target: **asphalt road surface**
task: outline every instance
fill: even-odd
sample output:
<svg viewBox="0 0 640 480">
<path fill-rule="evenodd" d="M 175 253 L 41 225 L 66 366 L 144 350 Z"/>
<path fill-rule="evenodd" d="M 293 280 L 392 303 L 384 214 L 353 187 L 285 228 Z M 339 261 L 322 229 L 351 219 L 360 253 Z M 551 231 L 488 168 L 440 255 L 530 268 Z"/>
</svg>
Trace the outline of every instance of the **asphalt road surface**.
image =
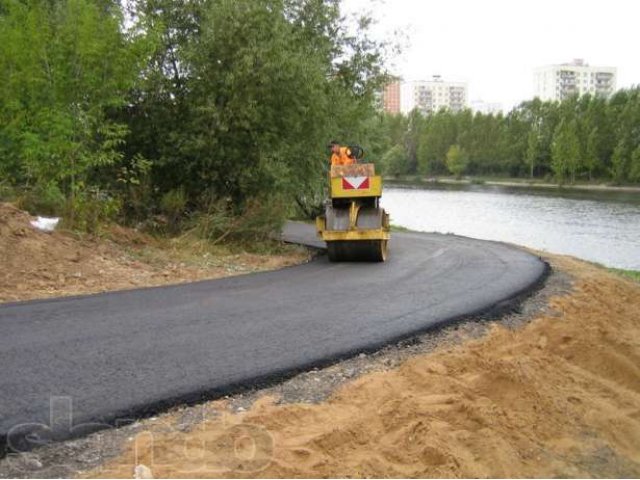
<svg viewBox="0 0 640 480">
<path fill-rule="evenodd" d="M 512 246 L 448 235 L 394 232 L 390 245 L 390 257 L 387 263 L 329 263 L 325 255 L 307 264 L 275 271 L 179 285 L 0 305 L 0 438 L 8 448 L 27 449 L 47 441 L 80 435 L 120 420 L 136 418 L 181 402 L 194 402 L 267 381 L 392 342 L 464 316 L 486 312 L 508 302 L 538 285 L 548 267 L 538 258 Z M 310 225 L 288 224 L 284 239 L 321 247 Z"/>
</svg>

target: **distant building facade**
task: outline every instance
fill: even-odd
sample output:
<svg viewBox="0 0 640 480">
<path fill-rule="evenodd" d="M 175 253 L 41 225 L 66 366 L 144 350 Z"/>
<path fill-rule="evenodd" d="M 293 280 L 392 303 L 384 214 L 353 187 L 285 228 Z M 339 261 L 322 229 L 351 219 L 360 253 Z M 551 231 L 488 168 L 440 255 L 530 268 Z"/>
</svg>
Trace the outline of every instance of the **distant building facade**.
<svg viewBox="0 0 640 480">
<path fill-rule="evenodd" d="M 412 101 L 403 103 L 402 111 L 410 111 L 416 108 L 424 114 L 436 112 L 442 109 L 446 109 L 454 112 L 458 112 L 468 107 L 468 88 L 466 82 L 448 81 L 443 80 L 439 75 L 434 75 L 432 80 L 428 80 L 409 82 L 408 87 Z"/>
<path fill-rule="evenodd" d="M 616 90 L 617 71 L 615 67 L 604 67 L 590 66 L 581 59 L 576 59 L 571 62 L 559 65 L 550 65 L 536 68 L 534 74 L 535 96 L 545 101 L 561 101 L 573 95 L 583 95 L 587 93 L 598 96 L 608 97 Z"/>
<path fill-rule="evenodd" d="M 384 87 L 382 98 L 383 110 L 388 113 L 395 114 L 399 114 L 401 111 L 401 88 L 399 80 L 395 80 Z"/>
</svg>

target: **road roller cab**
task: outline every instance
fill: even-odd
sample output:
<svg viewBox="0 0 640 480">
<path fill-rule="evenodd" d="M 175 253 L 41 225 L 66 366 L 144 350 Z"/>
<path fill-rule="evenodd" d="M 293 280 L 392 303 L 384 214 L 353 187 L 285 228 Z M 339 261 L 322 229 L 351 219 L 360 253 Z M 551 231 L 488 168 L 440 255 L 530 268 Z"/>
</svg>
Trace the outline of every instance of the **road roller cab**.
<svg viewBox="0 0 640 480">
<path fill-rule="evenodd" d="M 388 241 L 390 237 L 389 216 L 379 205 L 379 200 L 382 194 L 382 178 L 376 175 L 374 165 L 369 163 L 348 165 L 332 165 L 329 175 L 329 197 L 325 203 L 325 214 L 316 218 L 317 233 L 327 244 L 329 259 L 333 261 L 385 261 L 387 256 Z"/>
</svg>

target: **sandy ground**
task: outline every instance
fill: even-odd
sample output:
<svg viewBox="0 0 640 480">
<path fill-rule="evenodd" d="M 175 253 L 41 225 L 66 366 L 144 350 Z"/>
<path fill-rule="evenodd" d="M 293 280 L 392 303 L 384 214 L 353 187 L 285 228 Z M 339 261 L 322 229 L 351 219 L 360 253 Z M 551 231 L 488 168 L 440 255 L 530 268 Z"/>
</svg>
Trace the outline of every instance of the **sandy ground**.
<svg viewBox="0 0 640 480">
<path fill-rule="evenodd" d="M 552 257 L 553 267 L 571 274 L 574 284 L 572 293 L 551 297 L 548 309 L 520 329 L 493 323 L 486 335 L 454 345 L 448 342 L 431 353 L 409 357 L 396 368 L 370 372 L 337 388 L 326 401 L 313 404 L 282 404 L 273 391 L 258 398 L 249 408 L 228 409 L 229 400 L 216 401 L 201 407 L 202 420 L 180 429 L 181 415 L 175 412 L 164 416 L 127 439 L 124 453 L 82 476 L 131 478 L 137 465 L 139 477 L 151 472 L 155 477 L 608 477 L 640 477 L 640 285 L 583 262 L 563 257 Z"/>
<path fill-rule="evenodd" d="M 5 302 L 136 288 L 186 282 L 278 268 L 304 262 L 309 258 L 305 249 L 284 246 L 281 253 L 260 255 L 247 253 L 233 254 L 220 248 L 215 249 L 190 239 L 158 239 L 134 230 L 113 226 L 102 236 L 85 236 L 63 231 L 44 233 L 33 228 L 29 222 L 35 218 L 9 204 L 0 202 L 0 302 Z"/>
</svg>

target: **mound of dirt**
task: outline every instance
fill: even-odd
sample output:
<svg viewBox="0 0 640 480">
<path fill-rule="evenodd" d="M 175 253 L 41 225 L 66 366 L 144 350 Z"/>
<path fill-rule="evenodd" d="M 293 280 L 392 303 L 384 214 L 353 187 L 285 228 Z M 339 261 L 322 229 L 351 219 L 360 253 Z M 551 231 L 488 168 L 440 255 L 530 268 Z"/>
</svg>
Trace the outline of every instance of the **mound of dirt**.
<svg viewBox="0 0 640 480">
<path fill-rule="evenodd" d="M 275 268 L 300 263 L 307 258 L 303 251 L 293 251 L 279 255 L 226 254 L 217 256 L 205 251 L 195 256 L 188 244 L 159 240 L 131 229 L 113 225 L 106 237 L 80 235 L 65 231 L 43 232 L 31 226 L 30 221 L 36 218 L 8 203 L 0 203 L 0 302 L 90 293 L 185 282 Z"/>
<path fill-rule="evenodd" d="M 487 336 L 410 359 L 396 369 L 368 374 L 339 389 L 326 403 L 278 405 L 275 398 L 263 397 L 244 413 L 230 413 L 223 400 L 210 405 L 219 415 L 182 432 L 170 414 L 161 419 L 164 428 L 146 431 L 131 440 L 124 454 L 88 476 L 131 478 L 137 465 L 146 465 L 156 478 L 189 477 L 540 477 L 639 477 L 640 469 L 640 285 L 580 261 L 555 256 L 553 266 L 568 272 L 576 279 L 573 293 L 552 298 L 550 310 L 520 329 L 494 326 Z"/>
</svg>

